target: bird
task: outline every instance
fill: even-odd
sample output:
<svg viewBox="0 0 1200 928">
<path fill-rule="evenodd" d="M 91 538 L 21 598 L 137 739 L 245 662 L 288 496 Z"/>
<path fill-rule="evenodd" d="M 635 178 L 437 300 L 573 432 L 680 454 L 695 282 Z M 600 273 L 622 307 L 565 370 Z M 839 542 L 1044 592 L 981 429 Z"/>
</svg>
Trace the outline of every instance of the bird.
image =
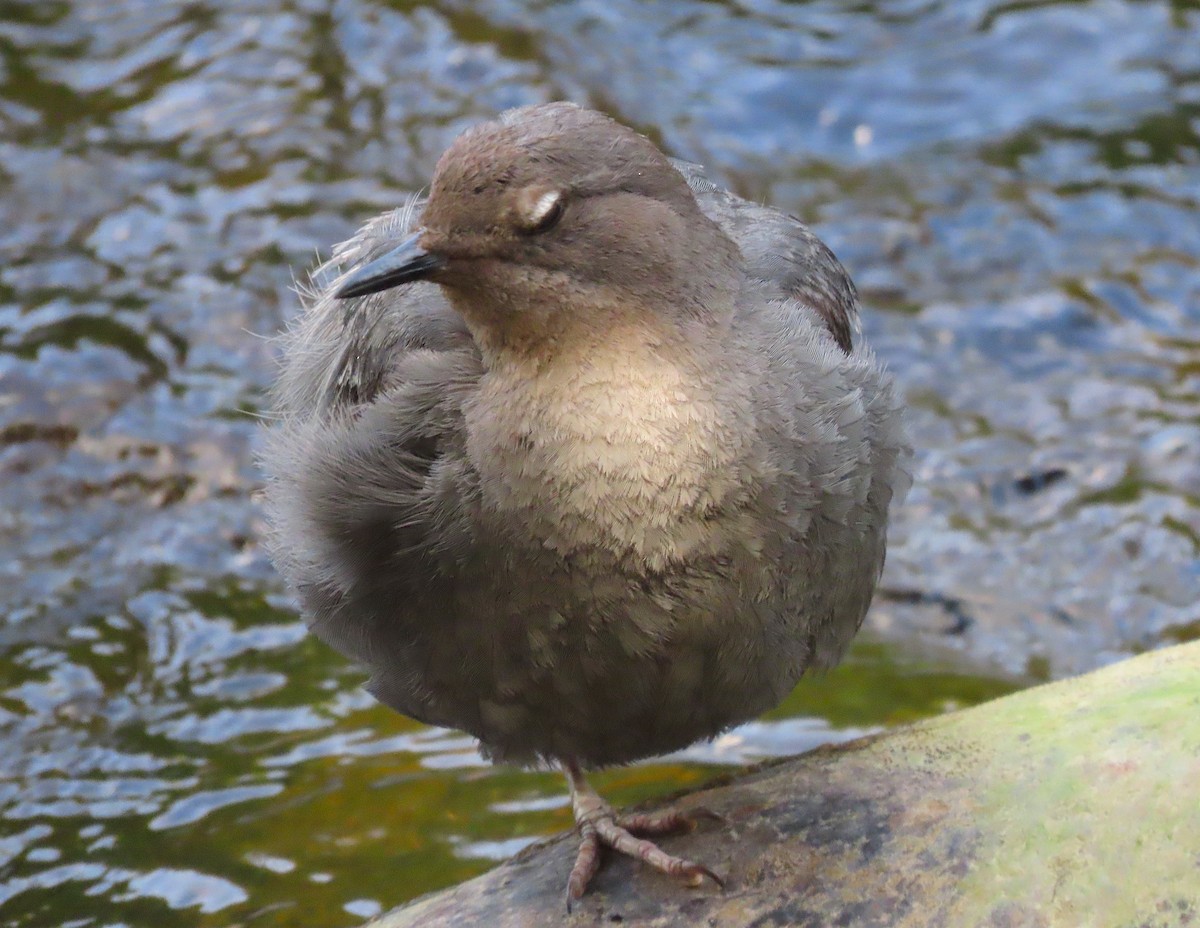
<svg viewBox="0 0 1200 928">
<path fill-rule="evenodd" d="M 469 732 L 492 762 L 563 769 L 580 838 L 566 890 L 568 908 L 585 894 L 605 846 L 697 886 L 720 878 L 710 867 L 664 852 L 651 838 L 695 823 L 679 813 L 621 815 L 589 785 L 587 771 L 663 754 L 712 737 L 779 704 L 806 671 L 835 665 L 864 620 L 884 563 L 889 510 L 908 484 L 909 447 L 898 388 L 860 336 L 856 288 L 835 255 L 799 220 L 719 188 L 697 164 L 668 158 L 650 139 L 599 111 L 559 101 L 517 108 L 463 131 L 438 160 L 427 192 L 370 221 L 314 275 L 297 319 L 284 331 L 262 458 L 271 557 L 293 592 L 313 634 L 366 669 L 371 695 L 414 720 Z"/>
</svg>

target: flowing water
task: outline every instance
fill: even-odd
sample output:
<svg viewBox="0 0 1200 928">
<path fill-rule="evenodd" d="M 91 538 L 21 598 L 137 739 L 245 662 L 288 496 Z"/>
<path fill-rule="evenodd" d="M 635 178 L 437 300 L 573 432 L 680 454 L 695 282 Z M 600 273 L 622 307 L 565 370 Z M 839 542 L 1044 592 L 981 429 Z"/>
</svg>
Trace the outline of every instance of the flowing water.
<svg viewBox="0 0 1200 928">
<path fill-rule="evenodd" d="M 918 451 L 914 488 L 898 517 L 883 590 L 846 665 L 801 687 L 768 717 L 676 757 L 605 773 L 596 784 L 620 804 L 696 785 L 720 770 L 915 719 L 1200 634 L 1200 2 L 897 0 L 893 2 L 494 2 L 0 0 L 0 924 L 19 926 L 347 926 L 420 893 L 466 877 L 570 822 L 558 775 L 487 767 L 462 735 L 424 728 L 372 704 L 355 669 L 306 636 L 260 546 L 255 416 L 272 373 L 274 333 L 297 311 L 292 282 L 359 223 L 425 184 L 439 153 L 462 128 L 509 106 L 565 97 L 606 109 L 747 196 L 775 203 L 811 222 L 850 268 L 864 295 L 866 333 L 902 384 Z"/>
</svg>

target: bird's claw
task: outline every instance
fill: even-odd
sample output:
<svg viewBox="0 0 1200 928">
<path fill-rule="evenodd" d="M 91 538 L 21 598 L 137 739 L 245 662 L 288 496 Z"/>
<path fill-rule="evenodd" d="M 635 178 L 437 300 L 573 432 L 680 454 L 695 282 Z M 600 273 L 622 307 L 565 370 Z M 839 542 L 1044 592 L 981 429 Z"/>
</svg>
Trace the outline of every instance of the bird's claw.
<svg viewBox="0 0 1200 928">
<path fill-rule="evenodd" d="M 723 890 L 725 881 L 708 867 L 683 858 L 668 854 L 652 842 L 635 836 L 634 832 L 645 834 L 662 834 L 696 827 L 693 818 L 682 813 L 636 814 L 618 817 L 606 806 L 594 810 L 580 821 L 581 844 L 567 884 L 566 903 L 568 913 L 572 912 L 573 904 L 581 898 L 600 866 L 600 848 L 604 846 L 640 860 L 654 868 L 675 877 L 682 878 L 687 886 L 700 887 L 706 877 Z M 706 810 L 697 810 L 696 818 L 714 817 Z"/>
</svg>

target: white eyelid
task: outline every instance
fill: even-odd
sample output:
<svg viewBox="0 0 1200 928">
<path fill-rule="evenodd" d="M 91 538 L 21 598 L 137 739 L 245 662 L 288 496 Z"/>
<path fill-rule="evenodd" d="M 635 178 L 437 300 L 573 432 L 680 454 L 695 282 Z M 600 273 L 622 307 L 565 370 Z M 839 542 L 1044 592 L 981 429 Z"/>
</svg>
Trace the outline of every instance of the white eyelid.
<svg viewBox="0 0 1200 928">
<path fill-rule="evenodd" d="M 539 225 L 551 212 L 558 205 L 562 198 L 562 192 L 552 190 L 542 194 L 532 206 L 528 218 L 528 224 L 533 227 Z"/>
</svg>

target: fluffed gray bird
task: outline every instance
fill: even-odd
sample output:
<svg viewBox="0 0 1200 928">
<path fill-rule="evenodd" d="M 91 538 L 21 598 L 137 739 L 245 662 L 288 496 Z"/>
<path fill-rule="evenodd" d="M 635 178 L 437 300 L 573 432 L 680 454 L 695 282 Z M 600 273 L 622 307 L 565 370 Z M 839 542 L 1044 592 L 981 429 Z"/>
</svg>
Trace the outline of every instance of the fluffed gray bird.
<svg viewBox="0 0 1200 928">
<path fill-rule="evenodd" d="M 670 161 L 646 138 L 598 113 L 561 102 L 513 110 L 460 136 L 438 162 L 428 198 L 377 218 L 333 255 L 343 276 L 312 298 L 287 339 L 264 462 L 274 561 L 295 590 L 315 635 L 368 668 L 375 697 L 416 720 L 469 731 L 493 760 L 518 764 L 557 763 L 567 775 L 583 842 L 568 882 L 568 903 L 583 894 L 605 844 L 695 883 L 712 872 L 636 838 L 684 825 L 679 815 L 621 817 L 588 786 L 582 770 L 664 753 L 713 736 L 778 704 L 809 667 L 828 668 L 840 658 L 864 618 L 883 564 L 889 503 L 904 482 L 907 447 L 892 383 L 870 352 L 853 344 L 857 308 L 854 286 L 833 254 L 799 221 L 719 189 L 694 165 Z"/>
</svg>

